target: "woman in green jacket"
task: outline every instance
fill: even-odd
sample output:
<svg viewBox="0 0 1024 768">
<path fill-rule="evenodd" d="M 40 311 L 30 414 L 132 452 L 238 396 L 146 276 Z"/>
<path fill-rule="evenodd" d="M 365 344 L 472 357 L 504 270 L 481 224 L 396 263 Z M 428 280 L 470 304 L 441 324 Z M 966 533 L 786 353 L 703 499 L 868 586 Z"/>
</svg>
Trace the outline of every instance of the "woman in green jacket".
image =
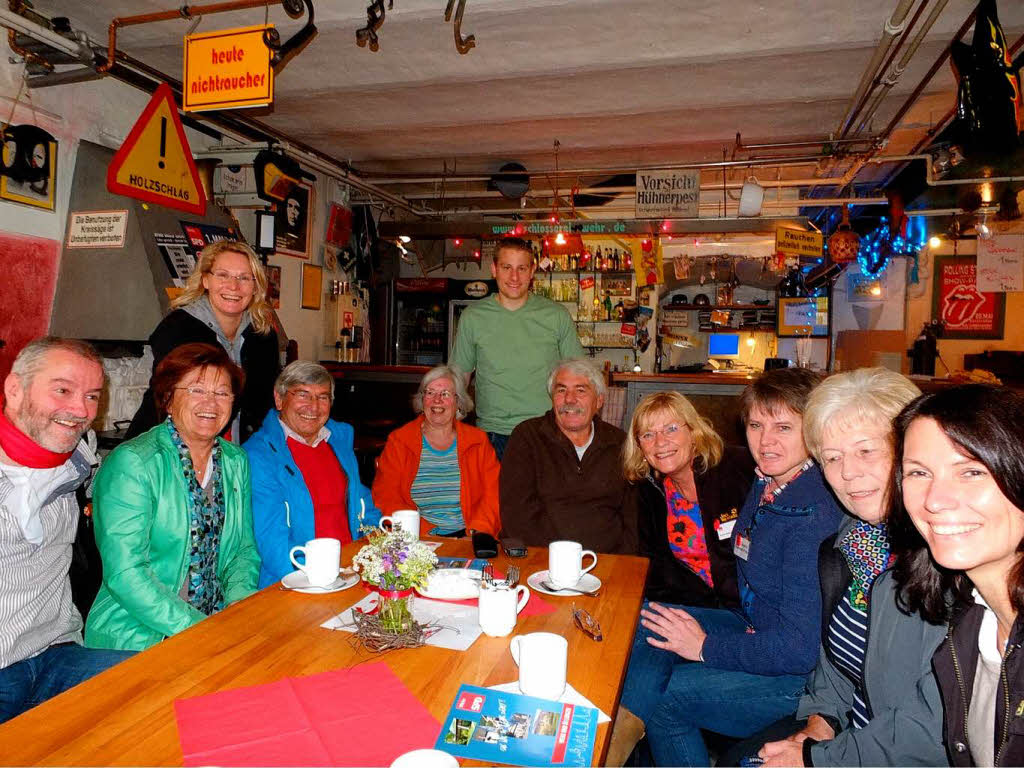
<svg viewBox="0 0 1024 768">
<path fill-rule="evenodd" d="M 141 650 L 181 631 L 256 590 L 260 561 L 253 533 L 249 463 L 241 448 L 221 439 L 243 385 L 244 375 L 219 346 L 195 343 L 180 346 L 165 357 L 156 368 L 151 383 L 157 405 L 168 416 L 164 422 L 115 449 L 100 467 L 94 487 L 94 513 L 96 540 L 103 564 L 103 582 L 86 624 L 86 644 L 91 647 Z"/>
</svg>

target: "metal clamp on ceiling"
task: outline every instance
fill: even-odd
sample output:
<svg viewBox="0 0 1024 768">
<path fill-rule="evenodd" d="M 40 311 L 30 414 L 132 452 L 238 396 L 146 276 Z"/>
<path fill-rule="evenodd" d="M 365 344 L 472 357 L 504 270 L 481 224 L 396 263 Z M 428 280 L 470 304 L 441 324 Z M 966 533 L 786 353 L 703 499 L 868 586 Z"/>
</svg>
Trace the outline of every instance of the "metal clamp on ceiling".
<svg viewBox="0 0 1024 768">
<path fill-rule="evenodd" d="M 296 3 L 301 13 L 302 0 L 228 0 L 224 2 L 211 3 L 204 5 L 185 5 L 175 9 L 131 16 L 113 18 L 109 24 L 108 38 L 107 61 L 99 66 L 96 70 L 102 73 L 109 72 L 115 63 L 117 55 L 117 28 L 150 23 L 231 11 L 266 7 L 272 3 L 283 5 L 287 14 L 294 18 Z M 306 0 L 310 10 L 310 21 L 296 36 L 306 33 L 305 43 L 317 32 L 314 26 L 311 34 L 305 32 L 312 23 L 312 5 Z"/>
</svg>

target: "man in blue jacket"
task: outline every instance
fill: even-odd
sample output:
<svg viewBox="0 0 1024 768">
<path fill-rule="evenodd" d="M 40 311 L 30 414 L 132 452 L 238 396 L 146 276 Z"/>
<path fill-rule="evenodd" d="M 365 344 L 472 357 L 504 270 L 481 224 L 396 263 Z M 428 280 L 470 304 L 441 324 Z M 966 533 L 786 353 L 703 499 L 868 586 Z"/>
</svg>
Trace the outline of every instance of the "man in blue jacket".
<svg viewBox="0 0 1024 768">
<path fill-rule="evenodd" d="M 376 526 L 381 512 L 374 506 L 370 490 L 361 483 L 353 447 L 352 426 L 329 419 L 334 390 L 333 378 L 323 366 L 311 362 L 297 361 L 287 366 L 277 378 L 274 388 L 275 409 L 267 415 L 261 427 L 244 445 L 251 463 L 254 529 L 262 563 L 258 587 L 262 588 L 276 582 L 293 570 L 289 555 L 291 548 L 314 538 L 326 537 L 339 539 L 343 544 L 358 538 L 360 525 Z"/>
<path fill-rule="evenodd" d="M 796 711 L 809 672 L 815 667 L 821 630 L 821 607 L 816 558 L 820 543 L 835 532 L 843 515 L 802 439 L 802 415 L 808 396 L 821 377 L 806 369 L 792 368 L 765 373 L 749 385 L 740 399 L 748 446 L 757 465 L 757 479 L 731 531 L 741 604 L 739 611 L 650 604 L 641 613 L 641 627 L 636 634 L 621 703 L 644 721 L 656 765 L 705 766 L 710 764 L 701 729 L 733 737 L 746 737 Z"/>
</svg>

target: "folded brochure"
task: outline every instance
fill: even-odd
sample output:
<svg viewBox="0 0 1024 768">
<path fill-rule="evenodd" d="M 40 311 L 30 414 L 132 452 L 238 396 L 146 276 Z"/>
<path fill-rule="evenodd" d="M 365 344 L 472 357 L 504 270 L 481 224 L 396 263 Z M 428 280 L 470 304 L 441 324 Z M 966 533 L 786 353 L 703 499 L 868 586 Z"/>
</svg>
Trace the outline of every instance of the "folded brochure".
<svg viewBox="0 0 1024 768">
<path fill-rule="evenodd" d="M 591 766 L 599 713 L 596 708 L 549 700 L 469 685 L 461 685 L 434 747 L 458 758 L 468 758 L 484 762 L 524 766 Z"/>
</svg>

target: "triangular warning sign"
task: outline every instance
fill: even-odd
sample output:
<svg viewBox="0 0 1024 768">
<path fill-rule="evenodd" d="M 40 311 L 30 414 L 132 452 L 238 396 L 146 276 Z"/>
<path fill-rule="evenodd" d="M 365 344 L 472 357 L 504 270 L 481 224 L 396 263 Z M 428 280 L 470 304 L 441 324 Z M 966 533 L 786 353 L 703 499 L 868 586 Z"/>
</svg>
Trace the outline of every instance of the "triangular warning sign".
<svg viewBox="0 0 1024 768">
<path fill-rule="evenodd" d="M 202 216 L 205 212 L 207 200 L 181 123 L 170 86 L 162 83 L 154 93 L 150 101 L 108 167 L 107 186 L 109 191 Z"/>
</svg>

